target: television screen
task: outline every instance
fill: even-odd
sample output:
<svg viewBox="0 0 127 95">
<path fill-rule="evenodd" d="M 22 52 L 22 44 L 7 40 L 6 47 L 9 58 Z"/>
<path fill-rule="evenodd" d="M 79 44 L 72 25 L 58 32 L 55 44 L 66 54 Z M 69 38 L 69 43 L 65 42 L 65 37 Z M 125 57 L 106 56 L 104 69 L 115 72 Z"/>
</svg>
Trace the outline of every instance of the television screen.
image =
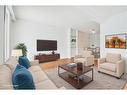
<svg viewBox="0 0 127 95">
<path fill-rule="evenodd" d="M 57 50 L 57 40 L 37 40 L 37 51 L 44 51 Z"/>
</svg>

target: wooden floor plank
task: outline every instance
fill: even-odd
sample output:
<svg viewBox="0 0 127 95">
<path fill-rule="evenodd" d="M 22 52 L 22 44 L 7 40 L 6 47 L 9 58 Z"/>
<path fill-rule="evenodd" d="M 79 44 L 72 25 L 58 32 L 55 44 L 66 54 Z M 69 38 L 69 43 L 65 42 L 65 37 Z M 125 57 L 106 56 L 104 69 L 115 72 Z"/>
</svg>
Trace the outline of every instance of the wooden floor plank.
<svg viewBox="0 0 127 95">
<path fill-rule="evenodd" d="M 57 67 L 59 65 L 71 63 L 71 60 L 68 58 L 64 58 L 66 59 L 60 59 L 56 61 L 54 61 L 42 63 L 38 64 L 40 65 L 42 69 L 49 69 Z"/>
</svg>

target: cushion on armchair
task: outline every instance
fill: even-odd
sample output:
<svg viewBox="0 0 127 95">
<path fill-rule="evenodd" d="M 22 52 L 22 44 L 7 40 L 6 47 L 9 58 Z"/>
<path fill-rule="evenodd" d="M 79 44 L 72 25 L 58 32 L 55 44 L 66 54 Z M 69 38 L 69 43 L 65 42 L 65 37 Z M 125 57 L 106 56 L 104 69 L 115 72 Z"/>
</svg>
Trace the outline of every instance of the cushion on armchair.
<svg viewBox="0 0 127 95">
<path fill-rule="evenodd" d="M 111 71 L 116 72 L 117 68 L 116 69 L 116 64 L 110 63 L 102 63 L 104 64 L 100 64 L 100 68 L 104 68 L 103 69 Z"/>
<path fill-rule="evenodd" d="M 86 58 L 87 57 L 91 56 L 92 52 L 90 51 L 85 50 L 85 52 L 84 50 L 82 56 Z"/>
<path fill-rule="evenodd" d="M 115 63 L 120 60 L 121 60 L 121 56 L 122 55 L 118 54 L 107 53 L 106 60 L 108 62 Z"/>
<path fill-rule="evenodd" d="M 84 58 L 78 58 L 73 61 L 76 63 L 80 62 L 83 63 L 87 60 Z"/>
</svg>

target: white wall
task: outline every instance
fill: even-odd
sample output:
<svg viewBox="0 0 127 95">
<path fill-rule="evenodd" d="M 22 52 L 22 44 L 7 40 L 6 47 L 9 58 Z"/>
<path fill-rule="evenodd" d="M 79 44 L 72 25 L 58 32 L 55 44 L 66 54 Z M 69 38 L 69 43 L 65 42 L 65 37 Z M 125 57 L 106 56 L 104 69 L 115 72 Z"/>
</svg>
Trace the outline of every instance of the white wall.
<svg viewBox="0 0 127 95">
<path fill-rule="evenodd" d="M 77 36 L 77 32 L 79 32 L 75 29 L 73 29 L 71 28 L 69 32 L 70 32 L 70 38 L 69 43 L 70 41 L 70 46 L 71 52 L 70 53 L 70 57 L 74 57 L 77 53 L 77 49 L 78 51 L 77 46 L 77 38 L 78 40 Z M 72 39 L 76 39 L 76 42 L 72 42 Z"/>
<path fill-rule="evenodd" d="M 126 71 L 127 73 L 127 49 L 115 49 L 105 48 L 105 35 L 115 34 L 126 33 L 127 33 L 127 12 L 123 12 L 125 13 L 122 13 L 118 15 L 114 16 L 105 22 L 100 25 L 100 41 L 101 53 L 101 57 L 104 57 L 107 52 L 116 53 L 120 53 L 126 62 L 126 67 L 125 65 Z"/>
<path fill-rule="evenodd" d="M 41 23 L 35 22 L 24 20 L 18 20 L 15 22 L 11 23 L 11 50 L 18 44 L 16 43 L 25 43 L 28 49 L 28 57 L 31 59 L 33 59 L 34 55 L 39 53 L 36 50 L 36 40 L 38 39 L 53 40 L 57 40 L 58 44 L 58 48 L 57 52 L 60 53 L 62 59 L 63 58 L 67 58 L 68 56 L 68 33 L 67 29 L 60 28 L 53 26 L 48 25 Z M 44 53 L 43 51 L 42 53 Z"/>
<path fill-rule="evenodd" d="M 4 45 L 3 41 L 4 37 L 3 39 L 4 33 L 4 6 L 0 6 L 0 63 L 3 63 L 3 57 L 4 59 L 3 55 L 4 57 L 3 53 L 4 55 L 3 51 L 5 51 L 3 49 Z"/>
</svg>

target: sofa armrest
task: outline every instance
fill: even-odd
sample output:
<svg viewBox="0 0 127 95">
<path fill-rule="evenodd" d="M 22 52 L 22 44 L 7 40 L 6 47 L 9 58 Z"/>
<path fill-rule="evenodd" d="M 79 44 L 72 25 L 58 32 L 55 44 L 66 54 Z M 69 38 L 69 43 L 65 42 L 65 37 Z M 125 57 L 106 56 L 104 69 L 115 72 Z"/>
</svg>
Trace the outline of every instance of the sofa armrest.
<svg viewBox="0 0 127 95">
<path fill-rule="evenodd" d="M 118 76 L 122 76 L 120 75 L 123 74 L 125 70 L 124 61 L 125 60 L 121 60 L 117 62 L 116 63 L 117 67 L 116 65 L 117 69 L 117 72 Z"/>
<path fill-rule="evenodd" d="M 32 60 L 34 61 L 30 61 L 30 63 L 32 66 L 35 65 L 39 65 L 39 60 Z"/>
</svg>

